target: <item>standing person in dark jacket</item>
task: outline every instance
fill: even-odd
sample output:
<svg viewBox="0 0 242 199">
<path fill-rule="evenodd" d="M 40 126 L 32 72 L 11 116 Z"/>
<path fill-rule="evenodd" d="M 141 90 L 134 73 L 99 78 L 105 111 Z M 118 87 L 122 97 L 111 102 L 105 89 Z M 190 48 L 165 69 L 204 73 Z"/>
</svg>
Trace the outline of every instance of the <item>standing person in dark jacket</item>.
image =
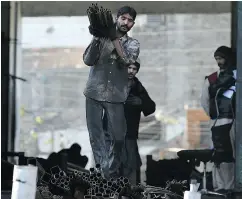
<svg viewBox="0 0 242 199">
<path fill-rule="evenodd" d="M 118 10 L 116 21 L 116 25 L 104 30 L 96 29 L 90 25 L 89 27 L 90 33 L 94 36 L 92 41 L 85 51 L 83 57 L 84 63 L 89 66 L 91 66 L 89 75 L 84 94 L 86 97 L 86 113 L 87 127 L 89 132 L 90 140 L 95 162 L 96 164 L 100 164 L 104 175 L 107 178 L 111 177 L 115 178 L 120 176 L 119 171 L 120 171 L 121 161 L 120 159 L 125 139 L 126 125 L 123 105 L 127 98 L 128 94 L 127 66 L 135 62 L 139 54 L 140 45 L 138 41 L 128 36 L 127 33 L 133 26 L 135 24 L 136 12 L 134 9 L 128 6 L 124 6 Z M 110 151 L 106 151 L 105 138 L 103 128 L 102 117 L 104 109 L 107 114 L 109 130 L 113 140 Z M 98 37 L 103 31 L 109 38 L 102 37 Z"/>
<path fill-rule="evenodd" d="M 142 111 L 145 117 L 155 112 L 156 106 L 155 102 L 151 99 L 146 90 L 137 77 L 135 77 L 138 72 L 140 68 L 140 62 L 138 58 L 134 64 L 129 65 L 128 69 L 129 87 L 129 94 L 127 99 L 124 105 L 124 109 L 127 126 L 127 132 L 125 141 L 125 145 L 122 156 L 123 174 L 124 176 L 129 178 L 129 179 L 132 184 L 136 184 L 137 180 L 137 170 L 139 170 L 142 164 L 141 159 L 139 153 L 137 142 L 138 137 L 140 120 Z M 110 135 L 106 134 L 106 140 L 108 149 L 111 142 Z M 107 130 L 106 119 L 107 119 L 106 114 L 104 114 L 104 129 Z"/>
<path fill-rule="evenodd" d="M 215 166 L 213 172 L 213 183 L 214 189 L 222 191 L 232 189 L 234 188 L 234 161 L 235 141 L 234 137 L 235 131 L 234 119 L 235 115 L 235 92 L 231 92 L 229 89 L 235 90 L 236 75 L 235 60 L 234 54 L 231 48 L 225 46 L 221 46 L 215 51 L 214 56 L 217 63 L 219 67 L 219 71 L 213 73 L 205 78 L 205 83 L 203 89 L 201 98 L 201 102 L 202 106 L 207 114 L 211 119 L 211 125 L 212 139 L 214 151 L 213 159 Z"/>
</svg>

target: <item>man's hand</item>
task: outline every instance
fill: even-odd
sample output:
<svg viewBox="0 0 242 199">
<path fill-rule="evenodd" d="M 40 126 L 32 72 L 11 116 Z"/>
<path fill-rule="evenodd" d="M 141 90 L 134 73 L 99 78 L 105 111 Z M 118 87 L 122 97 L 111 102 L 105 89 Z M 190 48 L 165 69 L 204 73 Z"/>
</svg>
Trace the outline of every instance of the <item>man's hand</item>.
<svg viewBox="0 0 242 199">
<path fill-rule="evenodd" d="M 103 37 L 107 37 L 105 36 L 105 32 L 104 32 L 99 28 L 95 28 L 91 25 L 88 27 L 89 29 L 90 34 L 96 37 L 102 38 Z"/>
<path fill-rule="evenodd" d="M 102 27 L 95 27 L 94 29 L 94 27 L 90 25 L 88 28 L 89 28 L 89 30 L 90 34 L 96 37 L 103 38 L 108 38 L 112 41 L 116 39 L 117 38 L 116 33 L 116 27 L 114 24 L 112 27 L 106 28 L 105 29 Z"/>
<path fill-rule="evenodd" d="M 129 96 L 126 101 L 126 104 L 133 105 L 141 105 L 142 103 L 142 101 L 139 97 L 135 96 Z"/>
<path fill-rule="evenodd" d="M 116 24 L 114 23 L 113 25 L 108 28 L 108 36 L 110 39 L 112 41 L 116 39 L 117 39 L 117 33 L 116 28 Z"/>
</svg>

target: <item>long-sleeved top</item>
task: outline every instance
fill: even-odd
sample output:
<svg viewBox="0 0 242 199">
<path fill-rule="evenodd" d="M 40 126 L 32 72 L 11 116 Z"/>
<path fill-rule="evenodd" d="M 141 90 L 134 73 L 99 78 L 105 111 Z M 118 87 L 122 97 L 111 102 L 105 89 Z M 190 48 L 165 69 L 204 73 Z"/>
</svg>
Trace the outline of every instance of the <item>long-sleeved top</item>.
<svg viewBox="0 0 242 199">
<path fill-rule="evenodd" d="M 155 103 L 150 97 L 148 93 L 145 88 L 139 80 L 136 77 L 133 79 L 134 83 L 130 90 L 128 98 L 133 96 L 137 97 L 141 99 L 141 104 L 139 105 L 128 104 L 128 99 L 124 105 L 125 116 L 127 125 L 127 132 L 126 137 L 129 139 L 138 139 L 139 127 L 141 115 L 141 112 L 143 112 L 144 116 L 147 116 L 155 112 L 156 108 L 156 104 Z"/>
<path fill-rule="evenodd" d="M 83 58 L 85 65 L 91 66 L 89 76 L 84 93 L 86 97 L 99 101 L 103 101 L 113 103 L 123 103 L 127 99 L 128 93 L 128 76 L 127 65 L 135 62 L 139 55 L 140 49 L 140 45 L 138 41 L 125 35 L 119 40 L 123 50 L 124 54 L 124 58 L 120 58 L 117 53 L 115 48 L 111 40 L 103 38 L 93 38 L 92 42 L 87 48 L 84 53 Z"/>
</svg>

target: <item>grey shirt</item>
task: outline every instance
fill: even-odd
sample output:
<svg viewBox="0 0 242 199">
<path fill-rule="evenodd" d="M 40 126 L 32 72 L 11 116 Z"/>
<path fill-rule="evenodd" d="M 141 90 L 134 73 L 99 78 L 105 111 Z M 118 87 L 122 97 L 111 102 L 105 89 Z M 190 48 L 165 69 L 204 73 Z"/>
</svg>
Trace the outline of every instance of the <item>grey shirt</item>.
<svg viewBox="0 0 242 199">
<path fill-rule="evenodd" d="M 140 45 L 138 41 L 126 35 L 119 39 L 125 55 L 124 59 L 119 58 L 116 52 L 116 50 L 113 44 L 109 39 L 99 38 L 93 38 L 92 42 L 87 48 L 84 53 L 83 58 L 85 65 L 91 66 L 88 80 L 84 91 L 84 95 L 89 98 L 99 101 L 102 101 L 114 103 L 123 103 L 127 99 L 128 93 L 128 72 L 127 65 L 134 63 L 138 57 L 140 50 Z"/>
</svg>

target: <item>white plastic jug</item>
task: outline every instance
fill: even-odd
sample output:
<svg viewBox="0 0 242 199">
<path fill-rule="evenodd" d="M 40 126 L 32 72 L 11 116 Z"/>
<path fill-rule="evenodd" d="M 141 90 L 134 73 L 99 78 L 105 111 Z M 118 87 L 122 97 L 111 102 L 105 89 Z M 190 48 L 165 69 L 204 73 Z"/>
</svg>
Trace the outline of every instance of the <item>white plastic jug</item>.
<svg viewBox="0 0 242 199">
<path fill-rule="evenodd" d="M 184 195 L 184 199 L 201 199 L 201 193 L 200 192 L 186 191 L 185 191 Z"/>
</svg>

